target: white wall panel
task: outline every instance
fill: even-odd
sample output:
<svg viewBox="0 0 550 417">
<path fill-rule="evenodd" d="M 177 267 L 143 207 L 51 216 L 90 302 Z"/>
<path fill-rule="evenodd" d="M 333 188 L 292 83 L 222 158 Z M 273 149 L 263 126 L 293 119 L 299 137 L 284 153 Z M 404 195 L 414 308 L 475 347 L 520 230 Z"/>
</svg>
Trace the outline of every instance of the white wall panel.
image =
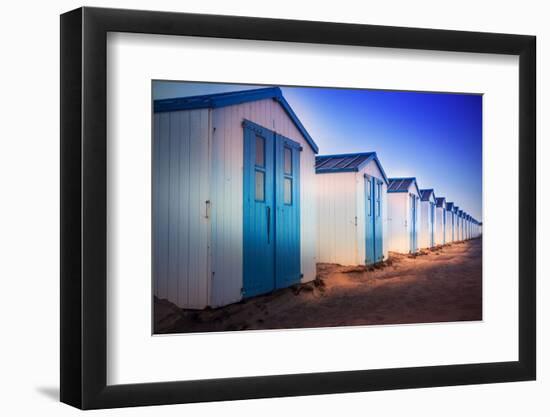
<svg viewBox="0 0 550 417">
<path fill-rule="evenodd" d="M 153 274 L 155 295 L 160 298 L 165 298 L 181 307 L 190 308 L 204 308 L 208 302 L 207 282 L 208 274 L 207 252 L 208 220 L 205 216 L 205 206 L 208 194 L 208 110 L 193 110 L 155 114 L 153 153 L 153 223 L 154 229 L 153 240 Z"/>
<path fill-rule="evenodd" d="M 409 218 L 409 197 L 408 193 L 387 193 L 388 205 L 388 235 L 389 251 L 392 251 L 402 253 L 408 253 L 410 248 L 408 230 Z"/>
<path fill-rule="evenodd" d="M 364 261 L 359 260 L 358 243 L 358 230 L 364 227 L 364 219 L 357 215 L 361 209 L 357 199 L 357 190 L 358 184 L 355 172 L 347 173 L 316 174 L 319 197 L 318 204 L 319 213 L 318 236 L 319 262 L 334 263 L 345 265 L 355 265 Z"/>
</svg>

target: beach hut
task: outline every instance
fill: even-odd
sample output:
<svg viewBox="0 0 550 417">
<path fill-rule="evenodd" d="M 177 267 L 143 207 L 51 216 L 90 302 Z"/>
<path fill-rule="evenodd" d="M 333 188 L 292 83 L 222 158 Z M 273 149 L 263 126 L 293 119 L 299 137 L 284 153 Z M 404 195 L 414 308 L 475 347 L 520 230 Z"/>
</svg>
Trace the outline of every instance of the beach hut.
<svg viewBox="0 0 550 417">
<path fill-rule="evenodd" d="M 454 230 L 455 232 L 454 237 L 454 241 L 459 241 L 461 240 L 460 231 L 459 209 L 459 208 L 460 207 L 455 205 L 453 209 L 454 213 Z"/>
<path fill-rule="evenodd" d="M 199 309 L 226 305 L 279 288 L 313 280 L 316 276 L 317 206 L 315 159 L 318 148 L 278 88 L 263 88 L 251 90 L 154 101 L 153 138 L 153 284 L 156 297 L 166 299 L 183 308 Z"/>
<path fill-rule="evenodd" d="M 318 262 L 335 263 L 346 265 L 373 264 L 384 260 L 388 255 L 387 237 L 387 194 L 388 180 L 383 168 L 375 152 L 317 156 L 316 161 L 316 174 L 318 198 Z"/>
<path fill-rule="evenodd" d="M 446 205 L 446 243 L 455 242 L 455 225 L 454 202 L 447 202 Z"/>
<path fill-rule="evenodd" d="M 420 189 L 420 218 L 419 241 L 419 248 L 429 248 L 435 246 L 435 236 L 436 230 L 435 213 L 436 203 L 434 189 Z"/>
<path fill-rule="evenodd" d="M 435 245 L 442 245 L 446 243 L 446 237 L 447 227 L 446 220 L 447 214 L 446 205 L 446 201 L 445 197 L 436 197 L 435 218 Z"/>
<path fill-rule="evenodd" d="M 458 224 L 459 236 L 459 240 L 462 241 L 464 240 L 464 229 L 463 214 L 464 214 L 463 210 L 459 209 L 458 212 Z"/>
<path fill-rule="evenodd" d="M 388 238 L 389 250 L 402 253 L 415 253 L 418 249 L 418 236 L 420 228 L 419 202 L 420 198 L 420 191 L 415 177 L 407 178 L 390 178 L 388 188 Z"/>
</svg>

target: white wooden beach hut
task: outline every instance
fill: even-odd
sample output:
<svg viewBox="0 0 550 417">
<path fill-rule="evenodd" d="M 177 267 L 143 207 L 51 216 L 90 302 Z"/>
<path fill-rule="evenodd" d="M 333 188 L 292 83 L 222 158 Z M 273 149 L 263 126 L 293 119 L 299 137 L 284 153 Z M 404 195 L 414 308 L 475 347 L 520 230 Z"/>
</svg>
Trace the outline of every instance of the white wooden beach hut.
<svg viewBox="0 0 550 417">
<path fill-rule="evenodd" d="M 429 248 L 435 246 L 435 238 L 436 230 L 435 213 L 436 203 L 434 189 L 420 189 L 420 226 L 419 235 L 419 248 Z"/>
<path fill-rule="evenodd" d="M 383 168 L 375 152 L 316 156 L 316 172 L 318 199 L 318 262 L 335 263 L 346 265 L 373 264 L 385 260 L 388 254 L 387 231 L 387 192 L 388 180 Z"/>
<path fill-rule="evenodd" d="M 420 226 L 419 203 L 420 197 L 420 193 L 416 178 L 411 177 L 407 178 L 390 178 L 388 188 L 388 246 L 389 250 L 401 253 L 415 253 L 418 249 L 418 238 Z"/>
<path fill-rule="evenodd" d="M 446 201 L 445 197 L 436 197 L 435 220 L 435 232 L 436 230 L 435 239 L 435 245 L 442 245 L 446 243 L 447 224 L 446 222 L 447 218 Z"/>
<path fill-rule="evenodd" d="M 480 237 L 482 234 L 482 222 L 476 220 L 476 237 Z"/>
<path fill-rule="evenodd" d="M 447 202 L 446 205 L 446 243 L 450 243 L 455 241 L 455 225 L 454 202 Z"/>
<path fill-rule="evenodd" d="M 459 236 L 459 240 L 462 241 L 465 239 L 464 234 L 464 225 L 463 210 L 459 209 L 458 212 L 458 224 Z"/>
<path fill-rule="evenodd" d="M 454 223 L 455 237 L 454 241 L 459 241 L 461 240 L 460 231 L 459 209 L 459 208 L 460 207 L 455 205 L 453 209 L 454 211 Z"/>
<path fill-rule="evenodd" d="M 463 225 L 463 232 L 464 240 L 467 240 L 468 238 L 468 231 L 467 222 L 468 224 L 467 216 L 468 216 L 466 212 L 463 211 L 462 217 Z"/>
<path fill-rule="evenodd" d="M 153 272 L 154 293 L 158 298 L 166 299 L 183 308 L 199 309 L 222 306 L 297 283 L 314 280 L 316 273 L 317 217 L 317 200 L 315 170 L 315 156 L 319 149 L 277 87 L 154 101 L 153 192 Z"/>
</svg>

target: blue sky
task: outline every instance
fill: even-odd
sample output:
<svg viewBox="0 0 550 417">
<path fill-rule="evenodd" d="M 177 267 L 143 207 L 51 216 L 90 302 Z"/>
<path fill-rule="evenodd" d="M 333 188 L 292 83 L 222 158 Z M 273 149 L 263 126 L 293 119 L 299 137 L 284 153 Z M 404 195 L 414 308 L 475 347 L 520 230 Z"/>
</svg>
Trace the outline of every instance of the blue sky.
<svg viewBox="0 0 550 417">
<path fill-rule="evenodd" d="M 482 96 L 476 95 L 376 90 L 297 87 L 281 87 L 285 97 L 319 147 L 321 154 L 376 151 L 388 177 L 416 177 L 420 188 L 433 188 L 437 196 L 443 196 L 482 222 Z M 265 87 L 252 85 L 154 81 L 153 86 L 153 99 L 161 99 Z"/>
</svg>

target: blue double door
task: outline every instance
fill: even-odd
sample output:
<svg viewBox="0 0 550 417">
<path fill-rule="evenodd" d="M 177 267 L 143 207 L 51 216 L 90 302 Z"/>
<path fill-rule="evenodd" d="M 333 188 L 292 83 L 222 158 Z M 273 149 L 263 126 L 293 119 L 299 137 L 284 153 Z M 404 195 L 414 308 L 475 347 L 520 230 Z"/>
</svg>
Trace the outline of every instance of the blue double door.
<svg viewBox="0 0 550 417">
<path fill-rule="evenodd" d="M 365 175 L 365 225 L 366 247 L 366 255 L 365 264 L 372 264 L 383 260 L 383 241 L 382 218 L 382 207 L 383 201 L 382 197 L 383 183 L 380 179 Z"/>
<path fill-rule="evenodd" d="M 245 120 L 244 125 L 244 154 L 243 175 L 244 181 L 243 202 L 243 297 L 246 298 L 267 293 L 279 288 L 284 288 L 299 282 L 301 277 L 300 234 L 300 159 L 301 145 L 266 128 Z"/>
</svg>

